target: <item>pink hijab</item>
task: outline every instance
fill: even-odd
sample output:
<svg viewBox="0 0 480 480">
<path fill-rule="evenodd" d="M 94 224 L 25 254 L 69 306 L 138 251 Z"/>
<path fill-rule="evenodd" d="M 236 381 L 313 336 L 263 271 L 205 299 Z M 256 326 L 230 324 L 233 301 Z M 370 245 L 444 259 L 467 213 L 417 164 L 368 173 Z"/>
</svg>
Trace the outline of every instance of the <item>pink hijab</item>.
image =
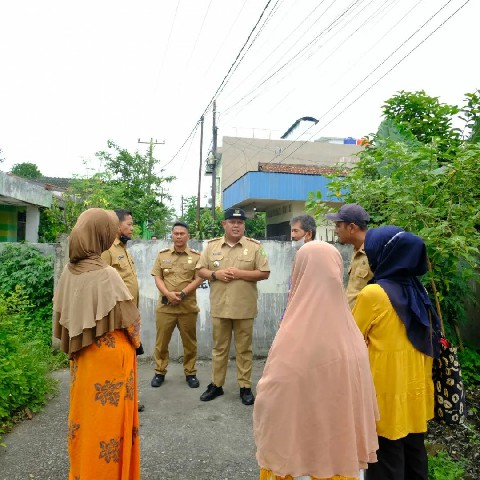
<svg viewBox="0 0 480 480">
<path fill-rule="evenodd" d="M 262 377 L 257 386 L 257 395 L 253 415 L 257 457 L 260 467 L 282 476 L 290 475 L 294 477 L 305 475 L 326 478 L 336 475 L 359 478 L 359 468 L 366 468 L 367 463 L 376 461 L 377 440 L 376 425 L 378 410 L 365 342 L 353 319 L 343 288 L 343 263 L 337 248 L 323 242 L 309 242 L 298 251 L 294 261 L 290 294 L 285 314 L 270 351 Z"/>
</svg>

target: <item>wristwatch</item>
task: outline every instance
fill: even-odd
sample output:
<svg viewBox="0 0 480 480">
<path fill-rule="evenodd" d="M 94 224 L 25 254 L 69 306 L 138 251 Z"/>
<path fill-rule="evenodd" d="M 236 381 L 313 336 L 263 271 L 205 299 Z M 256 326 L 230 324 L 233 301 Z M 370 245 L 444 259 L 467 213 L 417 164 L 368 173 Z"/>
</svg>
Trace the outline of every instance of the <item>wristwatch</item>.
<svg viewBox="0 0 480 480">
<path fill-rule="evenodd" d="M 183 291 L 181 291 L 180 294 L 181 300 L 182 300 L 188 295 Z"/>
<path fill-rule="evenodd" d="M 211 276 L 211 280 L 213 281 L 217 280 L 216 275 L 214 271 L 212 271 Z"/>
</svg>

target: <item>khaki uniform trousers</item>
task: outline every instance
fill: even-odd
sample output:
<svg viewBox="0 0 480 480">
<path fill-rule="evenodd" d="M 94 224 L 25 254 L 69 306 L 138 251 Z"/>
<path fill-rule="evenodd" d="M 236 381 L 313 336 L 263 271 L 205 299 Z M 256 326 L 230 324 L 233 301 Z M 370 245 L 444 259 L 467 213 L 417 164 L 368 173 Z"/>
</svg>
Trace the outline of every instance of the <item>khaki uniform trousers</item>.
<svg viewBox="0 0 480 480">
<path fill-rule="evenodd" d="M 234 336 L 236 358 L 237 376 L 238 385 L 242 388 L 246 387 L 251 388 L 251 377 L 253 357 L 252 343 L 253 337 L 253 318 L 249 319 L 235 319 L 212 317 L 213 340 L 214 344 L 212 352 L 212 381 L 217 387 L 224 386 L 228 362 L 228 356 L 231 343 L 232 331 Z"/>
<path fill-rule="evenodd" d="M 196 375 L 196 364 L 197 350 L 196 329 L 197 313 L 185 313 L 173 314 L 160 312 L 156 311 L 156 329 L 155 364 L 156 362 L 155 372 L 164 375 L 166 374 L 169 360 L 169 354 L 168 347 L 175 327 L 178 327 L 183 345 L 183 363 L 185 375 Z"/>
</svg>

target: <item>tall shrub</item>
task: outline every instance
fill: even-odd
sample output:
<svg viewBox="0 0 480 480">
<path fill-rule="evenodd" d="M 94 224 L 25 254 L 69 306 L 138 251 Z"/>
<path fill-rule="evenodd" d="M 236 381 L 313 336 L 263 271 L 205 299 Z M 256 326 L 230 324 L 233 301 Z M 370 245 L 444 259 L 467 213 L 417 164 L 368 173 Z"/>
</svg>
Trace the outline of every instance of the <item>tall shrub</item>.
<svg viewBox="0 0 480 480">
<path fill-rule="evenodd" d="M 22 290 L 30 305 L 24 313 L 25 322 L 25 329 L 31 330 L 31 334 L 42 341 L 46 345 L 51 345 L 53 281 L 53 256 L 43 254 L 37 249 L 26 244 L 7 244 L 0 252 L 0 294 L 8 295 L 16 291 L 17 286 L 21 286 Z"/>
</svg>

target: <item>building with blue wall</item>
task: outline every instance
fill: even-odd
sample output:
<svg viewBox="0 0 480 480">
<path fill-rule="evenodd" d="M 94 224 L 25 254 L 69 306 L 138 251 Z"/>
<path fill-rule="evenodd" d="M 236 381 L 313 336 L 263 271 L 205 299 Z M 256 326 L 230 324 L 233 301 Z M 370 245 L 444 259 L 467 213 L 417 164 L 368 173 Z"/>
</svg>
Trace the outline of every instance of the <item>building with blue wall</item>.
<svg viewBox="0 0 480 480">
<path fill-rule="evenodd" d="M 333 206 L 339 205 L 338 198 L 328 198 L 329 175 L 344 175 L 357 161 L 356 154 L 364 148 L 357 143 L 303 142 L 297 141 L 227 137 L 223 137 L 223 143 L 220 149 L 216 167 L 217 177 L 217 205 L 225 209 L 233 207 L 243 208 L 250 216 L 257 212 L 266 212 L 268 238 L 290 239 L 290 227 L 289 223 L 292 218 L 305 212 L 305 205 L 309 192 L 321 191 L 323 199 Z M 328 239 L 332 234 L 332 226 L 326 223 L 318 229 L 320 238 Z"/>
</svg>

